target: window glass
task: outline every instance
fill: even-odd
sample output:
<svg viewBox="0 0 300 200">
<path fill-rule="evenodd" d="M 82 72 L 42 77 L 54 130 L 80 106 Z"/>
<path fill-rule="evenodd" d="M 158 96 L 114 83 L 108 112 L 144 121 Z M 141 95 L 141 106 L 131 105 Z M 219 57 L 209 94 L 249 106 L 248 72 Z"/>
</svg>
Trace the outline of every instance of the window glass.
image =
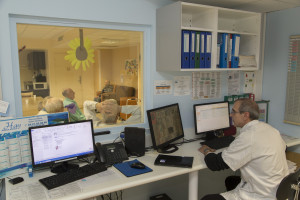
<svg viewBox="0 0 300 200">
<path fill-rule="evenodd" d="M 63 103 L 63 109 L 69 112 L 70 120 L 75 121 L 85 119 L 93 119 L 94 127 L 104 127 L 143 122 L 143 73 L 143 32 L 138 31 L 118 30 L 54 26 L 26 24 L 17 24 L 17 34 L 19 54 L 20 78 L 23 116 L 29 116 L 61 111 L 58 104 L 54 99 L 59 98 Z"/>
</svg>

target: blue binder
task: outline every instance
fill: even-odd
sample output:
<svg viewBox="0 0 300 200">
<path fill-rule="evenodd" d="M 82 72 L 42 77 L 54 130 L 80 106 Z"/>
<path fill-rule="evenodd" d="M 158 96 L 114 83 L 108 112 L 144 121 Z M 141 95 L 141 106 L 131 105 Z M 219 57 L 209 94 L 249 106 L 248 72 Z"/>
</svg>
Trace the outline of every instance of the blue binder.
<svg viewBox="0 0 300 200">
<path fill-rule="evenodd" d="M 234 34 L 229 34 L 228 32 L 228 40 L 227 55 L 227 68 L 232 68 L 232 61 L 231 63 L 232 57 L 232 35 Z"/>
<path fill-rule="evenodd" d="M 194 31 L 190 31 L 190 46 L 189 44 L 190 50 L 190 59 L 189 64 L 190 68 L 195 68 L 195 52 L 196 36 L 196 32 Z"/>
<path fill-rule="evenodd" d="M 205 68 L 211 68 L 211 57 L 212 41 L 212 33 L 210 32 L 206 32 L 205 39 L 206 46 L 205 57 Z"/>
<path fill-rule="evenodd" d="M 220 55 L 219 68 L 227 68 L 227 55 L 228 57 L 227 53 L 228 43 L 227 45 L 228 39 L 228 34 L 226 33 L 221 33 L 219 38 L 220 42 L 219 40 L 220 46 Z"/>
<path fill-rule="evenodd" d="M 181 53 L 181 68 L 188 68 L 190 67 L 189 63 L 190 57 L 190 52 L 189 54 L 190 48 L 190 41 L 189 43 L 190 37 L 190 31 L 186 30 L 182 30 L 182 36 Z"/>
<path fill-rule="evenodd" d="M 239 55 L 240 39 L 240 34 L 233 34 L 232 37 L 232 44 L 231 61 L 231 67 L 234 68 L 238 68 L 239 62 Z"/>
<path fill-rule="evenodd" d="M 205 36 L 205 32 L 200 32 L 200 68 L 205 68 L 205 53 L 206 49 Z"/>
<path fill-rule="evenodd" d="M 200 32 L 196 32 L 196 37 L 195 52 L 195 68 L 200 68 Z"/>
</svg>

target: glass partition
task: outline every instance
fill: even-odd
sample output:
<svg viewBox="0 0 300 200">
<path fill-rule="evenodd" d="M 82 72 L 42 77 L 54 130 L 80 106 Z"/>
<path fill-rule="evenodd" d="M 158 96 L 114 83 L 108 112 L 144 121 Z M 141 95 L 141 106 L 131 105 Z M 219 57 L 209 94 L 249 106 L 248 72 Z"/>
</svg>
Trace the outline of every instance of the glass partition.
<svg viewBox="0 0 300 200">
<path fill-rule="evenodd" d="M 54 111 L 48 96 L 58 98 L 63 102 L 64 110 L 69 111 L 70 120 L 73 121 L 85 119 L 93 119 L 95 128 L 143 122 L 144 117 L 143 108 L 144 104 L 143 97 L 143 32 L 139 31 L 119 30 L 55 26 L 26 24 L 18 24 L 17 25 L 17 34 L 19 55 L 20 78 L 23 116 L 30 116 Z M 46 107 L 47 102 L 52 109 Z"/>
</svg>

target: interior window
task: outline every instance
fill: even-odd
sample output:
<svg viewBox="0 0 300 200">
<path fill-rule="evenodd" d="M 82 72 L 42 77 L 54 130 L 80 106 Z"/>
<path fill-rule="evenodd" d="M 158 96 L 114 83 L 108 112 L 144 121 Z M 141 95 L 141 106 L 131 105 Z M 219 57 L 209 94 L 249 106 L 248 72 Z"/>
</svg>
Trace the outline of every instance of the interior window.
<svg viewBox="0 0 300 200">
<path fill-rule="evenodd" d="M 143 108 L 144 104 L 143 97 L 143 32 L 138 31 L 118 30 L 54 26 L 26 24 L 17 24 L 17 34 L 19 54 L 20 78 L 23 116 L 31 116 L 51 111 L 46 109 L 45 104 L 50 102 L 49 97 L 56 97 L 64 101 L 64 110 L 69 112 L 70 119 L 75 121 L 80 119 L 81 113 L 77 111 L 76 104 L 86 119 L 93 119 L 94 127 L 104 127 L 132 123 L 142 123 L 144 118 Z M 74 100 L 71 94 L 75 95 Z"/>
</svg>

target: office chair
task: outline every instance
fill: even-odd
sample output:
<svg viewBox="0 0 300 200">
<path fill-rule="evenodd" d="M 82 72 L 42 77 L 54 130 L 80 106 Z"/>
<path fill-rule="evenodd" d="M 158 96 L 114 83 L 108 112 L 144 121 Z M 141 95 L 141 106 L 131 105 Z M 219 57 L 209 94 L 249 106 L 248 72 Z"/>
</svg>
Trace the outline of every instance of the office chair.
<svg viewBox="0 0 300 200">
<path fill-rule="evenodd" d="M 276 195 L 277 200 L 298 200 L 299 196 L 298 198 L 300 187 L 300 176 L 299 178 L 300 172 L 300 168 L 295 171 L 295 172 L 288 175 L 281 181 L 277 190 Z"/>
</svg>

